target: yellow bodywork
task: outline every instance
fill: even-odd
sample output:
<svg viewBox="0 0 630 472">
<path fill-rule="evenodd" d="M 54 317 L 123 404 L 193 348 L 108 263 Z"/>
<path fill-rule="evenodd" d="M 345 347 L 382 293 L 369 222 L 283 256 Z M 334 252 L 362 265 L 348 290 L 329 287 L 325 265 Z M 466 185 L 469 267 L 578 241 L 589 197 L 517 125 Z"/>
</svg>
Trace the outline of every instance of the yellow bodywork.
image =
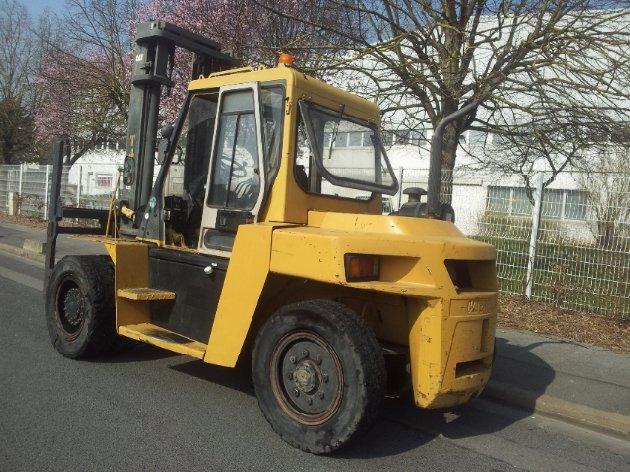
<svg viewBox="0 0 630 472">
<path fill-rule="evenodd" d="M 368 201 L 352 200 L 305 193 L 297 184 L 293 174 L 296 139 L 297 100 L 304 98 L 335 110 L 344 103 L 344 113 L 379 124 L 379 112 L 375 104 L 316 80 L 288 67 L 241 71 L 221 73 L 190 82 L 190 90 L 210 89 L 242 83 L 282 81 L 286 87 L 283 145 L 280 167 L 258 222 L 239 226 L 207 346 L 198 342 L 170 343 L 165 333 L 153 332 L 149 322 L 149 304 L 153 297 L 168 297 L 168 293 L 144 293 L 139 289 L 149 286 L 148 245 L 164 245 L 163 241 L 137 241 L 109 239 L 104 242 L 116 266 L 116 291 L 117 330 L 121 334 L 224 366 L 235 366 L 247 342 L 266 318 L 278 308 L 294 301 L 318 298 L 334 299 L 346 304 L 364 317 L 381 342 L 408 349 L 409 365 L 415 401 L 418 406 L 434 408 L 463 403 L 485 386 L 491 370 L 497 307 L 495 251 L 492 246 L 466 238 L 453 224 L 437 220 L 381 215 L 381 196 L 375 195 Z M 347 253 L 371 254 L 380 257 L 380 278 L 376 281 L 350 283 L 345 279 L 344 257 Z M 445 264 L 447 260 L 461 261 L 472 269 L 473 286 L 460 291 L 455 285 Z"/>
</svg>

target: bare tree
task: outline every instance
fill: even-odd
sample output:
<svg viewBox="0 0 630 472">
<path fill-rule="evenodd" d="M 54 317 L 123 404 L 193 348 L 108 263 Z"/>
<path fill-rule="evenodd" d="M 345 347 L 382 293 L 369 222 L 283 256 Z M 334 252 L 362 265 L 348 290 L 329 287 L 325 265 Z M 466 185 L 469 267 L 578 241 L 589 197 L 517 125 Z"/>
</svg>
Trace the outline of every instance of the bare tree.
<svg viewBox="0 0 630 472">
<path fill-rule="evenodd" d="M 566 129 L 578 122 L 599 123 L 627 119 L 629 44 L 628 10 L 614 9 L 622 6 L 622 1 L 603 2 L 591 0 L 439 0 L 330 0 L 329 7 L 342 10 L 352 17 L 353 29 L 320 25 L 340 44 L 339 37 L 344 39 L 344 57 L 333 66 L 354 89 L 377 100 L 381 107 L 386 125 L 414 130 L 435 127 L 443 117 L 470 103 L 481 103 L 470 112 L 449 125 L 444 133 L 442 163 L 446 178 L 442 199 L 450 199 L 453 170 L 460 137 L 465 130 L 499 134 L 519 158 L 511 162 L 509 169 L 526 171 L 532 160 L 542 157 L 553 163 L 552 170 L 559 171 L 572 162 L 578 154 L 576 150 L 563 148 L 567 135 Z M 278 15 L 299 19 L 280 10 L 269 0 L 256 0 Z M 488 162 L 482 153 L 478 161 Z"/>
<path fill-rule="evenodd" d="M 579 174 L 578 183 L 587 194 L 588 206 L 593 218 L 591 229 L 599 247 L 621 251 L 628 251 L 630 242 L 630 148 L 626 145 L 613 145 L 605 149 L 594 150 L 588 161 L 584 163 L 583 172 Z"/>
<path fill-rule="evenodd" d="M 25 6 L 12 0 L 1 0 L 0 5 L 0 163 L 11 164 L 27 159 L 32 159 L 36 152 L 36 145 L 34 137 L 34 127 L 33 114 L 38 102 L 38 95 L 33 83 L 40 58 L 38 42 L 32 31 L 32 24 Z"/>
<path fill-rule="evenodd" d="M 59 20 L 59 29 L 46 38 L 44 60 L 39 75 L 39 83 L 43 98 L 37 117 L 37 123 L 40 134 L 51 140 L 62 136 L 70 140 L 72 151 L 70 163 L 74 162 L 97 144 L 107 141 L 120 140 L 124 136 L 128 102 L 131 46 L 131 29 L 137 8 L 136 0 L 68 0 L 68 13 Z"/>
</svg>

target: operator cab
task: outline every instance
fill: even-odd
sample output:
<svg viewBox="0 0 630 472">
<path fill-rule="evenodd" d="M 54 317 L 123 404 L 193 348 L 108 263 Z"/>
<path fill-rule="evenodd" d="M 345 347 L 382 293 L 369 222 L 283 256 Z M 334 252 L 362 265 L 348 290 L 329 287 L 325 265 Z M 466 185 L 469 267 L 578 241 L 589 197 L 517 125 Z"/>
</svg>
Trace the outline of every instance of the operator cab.
<svg viewBox="0 0 630 472">
<path fill-rule="evenodd" d="M 263 86 L 251 85 L 220 88 L 191 93 L 184 106 L 181 117 L 169 144 L 163 172 L 159 175 L 155 194 L 162 194 L 164 209 L 164 241 L 166 245 L 192 249 L 200 247 L 215 248 L 218 252 L 231 250 L 237 225 L 252 222 L 259 210 L 262 194 L 261 187 L 277 168 L 280 152 L 284 87 L 280 84 L 269 84 Z M 202 222 L 207 231 L 201 232 Z"/>
<path fill-rule="evenodd" d="M 239 225 L 262 221 L 305 223 L 310 209 L 381 214 L 381 194 L 395 194 L 398 185 L 382 144 L 378 127 L 378 111 L 375 105 L 335 88 L 336 100 L 320 100 L 316 93 L 305 96 L 291 79 L 299 75 L 292 69 L 280 67 L 261 71 L 239 69 L 191 82 L 190 91 L 174 129 L 167 128 L 159 148 L 161 165 L 138 238 L 158 242 L 165 246 L 229 258 Z M 333 88 L 315 79 L 302 77 L 308 87 Z M 276 183 L 279 170 L 284 164 L 286 170 Z M 270 80 L 253 80 L 262 75 L 272 76 Z M 339 97 L 352 97 L 345 104 Z"/>
</svg>

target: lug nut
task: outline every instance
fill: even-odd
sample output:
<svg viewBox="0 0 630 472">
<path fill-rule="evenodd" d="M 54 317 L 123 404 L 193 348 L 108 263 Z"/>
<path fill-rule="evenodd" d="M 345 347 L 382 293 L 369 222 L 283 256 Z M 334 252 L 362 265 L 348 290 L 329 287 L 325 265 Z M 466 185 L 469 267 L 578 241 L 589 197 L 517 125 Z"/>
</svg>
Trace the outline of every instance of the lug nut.
<svg viewBox="0 0 630 472">
<path fill-rule="evenodd" d="M 315 361 L 317 365 L 321 365 L 322 361 L 321 357 L 318 354 L 315 358 Z"/>
<path fill-rule="evenodd" d="M 294 389 L 294 395 L 297 397 L 299 397 L 300 393 L 301 392 L 297 389 Z"/>
<path fill-rule="evenodd" d="M 293 380 L 293 373 L 288 373 L 287 377 L 289 381 L 290 380 Z"/>
<path fill-rule="evenodd" d="M 305 349 L 302 354 L 303 354 L 303 357 L 308 357 L 309 355 L 309 351 Z"/>
<path fill-rule="evenodd" d="M 310 396 L 307 400 L 308 405 L 312 405 L 313 403 L 312 397 L 311 399 Z"/>
<path fill-rule="evenodd" d="M 323 373 L 322 375 L 322 379 L 324 383 L 327 383 L 329 379 L 328 380 L 328 375 L 327 373 Z"/>
<path fill-rule="evenodd" d="M 323 391 L 319 393 L 319 398 L 323 400 L 325 395 L 324 396 L 324 392 Z"/>
<path fill-rule="evenodd" d="M 289 360 L 290 360 L 291 363 L 295 364 L 297 360 L 295 356 L 290 356 Z"/>
</svg>

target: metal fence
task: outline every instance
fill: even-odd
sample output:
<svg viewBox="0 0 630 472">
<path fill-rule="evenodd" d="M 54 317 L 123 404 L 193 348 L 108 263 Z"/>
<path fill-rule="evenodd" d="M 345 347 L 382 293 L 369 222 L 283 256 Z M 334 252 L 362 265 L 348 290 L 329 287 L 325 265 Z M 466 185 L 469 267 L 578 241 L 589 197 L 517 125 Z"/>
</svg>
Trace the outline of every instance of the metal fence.
<svg viewBox="0 0 630 472">
<path fill-rule="evenodd" d="M 49 193 L 52 175 L 52 165 L 23 164 L 21 165 L 0 165 L 0 211 L 8 212 L 12 198 L 17 198 L 17 209 L 20 214 L 45 218 L 49 201 Z M 117 174 L 117 164 L 87 164 L 63 168 L 62 175 L 61 196 L 63 205 L 107 209 Z"/>
<path fill-rule="evenodd" d="M 619 173 L 568 173 L 559 175 L 550 185 L 542 186 L 551 176 L 542 172 L 534 176 L 529 188 L 524 185 L 522 178 L 461 169 L 448 179 L 452 182 L 451 202 L 456 214 L 456 224 L 465 235 L 493 244 L 497 250 L 497 266 L 501 291 L 549 302 L 560 308 L 578 310 L 625 320 L 630 319 L 630 175 Z M 402 190 L 411 186 L 427 187 L 428 170 L 405 170 L 398 171 Z M 401 192 L 394 197 L 393 207 L 405 201 L 405 196 Z"/>
<path fill-rule="evenodd" d="M 491 243 L 497 248 L 497 265 L 501 291 L 552 303 L 560 308 L 579 310 L 625 320 L 630 319 L 630 174 L 565 173 L 559 176 L 547 188 L 542 186 L 549 176 L 542 173 L 532 179 L 532 188 L 526 188 L 519 177 L 460 169 L 444 183 L 452 183 L 450 196 L 456 216 L 456 224 L 465 235 Z M 0 211 L 9 211 L 9 193 L 17 195 L 20 213 L 44 217 L 48 203 L 45 181 L 50 186 L 51 167 L 47 166 L 22 165 L 18 166 L 0 166 Z M 113 164 L 86 164 L 64 169 L 62 181 L 62 197 L 64 204 L 92 208 L 107 208 L 117 173 L 117 166 Z M 402 191 L 409 187 L 427 187 L 428 169 L 399 169 L 396 173 L 401 184 L 399 193 L 386 199 L 384 212 L 397 209 L 407 198 Z M 355 176 L 367 171 L 360 169 L 347 169 Z"/>
</svg>

